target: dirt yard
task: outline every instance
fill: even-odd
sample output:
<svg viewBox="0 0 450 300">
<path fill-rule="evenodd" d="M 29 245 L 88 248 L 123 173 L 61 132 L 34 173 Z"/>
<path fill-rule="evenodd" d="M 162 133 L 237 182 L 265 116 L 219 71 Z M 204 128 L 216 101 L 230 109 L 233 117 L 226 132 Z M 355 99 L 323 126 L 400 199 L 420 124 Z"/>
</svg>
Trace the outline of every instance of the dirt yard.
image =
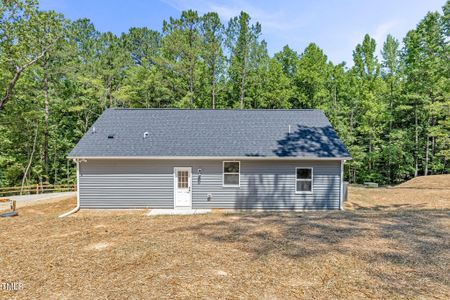
<svg viewBox="0 0 450 300">
<path fill-rule="evenodd" d="M 450 299 L 450 190 L 397 187 L 388 189 L 350 188 L 346 212 L 319 212 L 276 214 L 223 214 L 149 217 L 144 215 L 146 211 L 83 211 L 65 219 L 58 219 L 58 215 L 75 207 L 75 198 L 19 208 L 19 217 L 0 219 L 0 282 L 20 282 L 24 289 L 16 292 L 0 290 L 0 298 L 41 299 L 144 299 L 241 298 L 264 299 L 315 298 L 342 299 L 391 298 Z"/>
</svg>

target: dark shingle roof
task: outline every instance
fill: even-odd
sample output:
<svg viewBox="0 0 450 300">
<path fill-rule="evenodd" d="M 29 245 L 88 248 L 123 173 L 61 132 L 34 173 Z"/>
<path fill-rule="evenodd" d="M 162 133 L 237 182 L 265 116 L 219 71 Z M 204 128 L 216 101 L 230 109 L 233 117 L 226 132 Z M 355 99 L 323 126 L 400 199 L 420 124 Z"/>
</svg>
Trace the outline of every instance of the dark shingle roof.
<svg viewBox="0 0 450 300">
<path fill-rule="evenodd" d="M 68 157 L 141 157 L 148 156 L 152 157 L 165 156 L 202 157 L 242 157 L 246 156 L 279 157 L 341 158 L 350 156 L 322 111 L 318 110 L 192 110 L 170 109 L 107 109 L 94 124 L 95 134 L 92 128 L 88 131 L 70 153 Z M 144 132 L 148 132 L 148 138 L 144 138 Z M 113 138 L 107 137 L 113 134 Z"/>
</svg>

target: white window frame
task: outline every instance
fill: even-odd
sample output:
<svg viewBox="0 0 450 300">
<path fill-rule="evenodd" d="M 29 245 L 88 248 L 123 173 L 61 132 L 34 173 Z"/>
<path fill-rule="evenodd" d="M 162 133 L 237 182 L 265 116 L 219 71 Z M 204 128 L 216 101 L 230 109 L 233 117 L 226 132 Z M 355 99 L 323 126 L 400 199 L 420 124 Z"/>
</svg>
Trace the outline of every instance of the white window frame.
<svg viewBox="0 0 450 300">
<path fill-rule="evenodd" d="M 313 194 L 314 186 L 314 171 L 313 167 L 296 167 L 295 169 L 294 180 L 295 180 L 294 184 L 295 194 Z M 297 176 L 297 170 L 300 169 L 310 169 L 311 171 L 311 179 L 298 179 Z M 298 191 L 297 188 L 297 182 L 300 181 L 311 181 L 311 190 L 309 191 Z"/>
<path fill-rule="evenodd" d="M 240 161 L 223 161 L 222 166 L 222 186 L 225 187 L 240 187 L 240 172 L 241 168 L 240 165 Z M 224 168 L 225 164 L 226 163 L 238 163 L 239 165 L 239 172 L 225 172 Z M 225 184 L 225 174 L 231 174 L 238 175 L 238 183 L 237 185 L 233 184 Z"/>
</svg>

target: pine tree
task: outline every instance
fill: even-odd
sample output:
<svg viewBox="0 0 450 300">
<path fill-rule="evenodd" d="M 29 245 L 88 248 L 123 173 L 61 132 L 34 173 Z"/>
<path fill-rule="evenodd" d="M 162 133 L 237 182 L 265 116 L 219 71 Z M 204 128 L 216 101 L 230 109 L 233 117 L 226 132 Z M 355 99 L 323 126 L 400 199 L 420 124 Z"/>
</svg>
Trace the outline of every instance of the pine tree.
<svg viewBox="0 0 450 300">
<path fill-rule="evenodd" d="M 224 33 L 224 27 L 217 13 L 207 13 L 202 18 L 201 34 L 203 42 L 203 46 L 202 57 L 205 63 L 207 69 L 208 87 L 211 97 L 210 107 L 215 109 L 217 105 L 218 85 L 219 82 L 224 70 L 225 57 L 223 53 Z"/>
<path fill-rule="evenodd" d="M 265 52 L 265 44 L 258 41 L 261 33 L 261 25 L 257 23 L 253 25 L 250 24 L 250 17 L 246 12 L 241 12 L 239 17 L 234 17 L 229 21 L 227 31 L 226 30 L 227 37 L 226 44 L 230 52 L 229 73 L 231 88 L 231 98 L 235 99 L 239 99 L 238 107 L 242 109 L 251 105 L 251 99 L 247 98 L 247 91 L 250 83 L 249 79 L 256 70 L 261 56 L 261 52 Z"/>
<path fill-rule="evenodd" d="M 200 35 L 201 19 L 196 11 L 190 10 L 182 11 L 180 19 L 169 18 L 169 21 L 164 21 L 163 26 L 162 52 L 165 59 L 166 69 L 169 73 L 173 81 L 173 85 L 174 89 L 180 91 L 181 99 L 177 105 L 183 107 L 195 107 L 195 101 L 197 97 L 196 86 L 199 61 L 201 50 L 201 39 Z"/>
</svg>

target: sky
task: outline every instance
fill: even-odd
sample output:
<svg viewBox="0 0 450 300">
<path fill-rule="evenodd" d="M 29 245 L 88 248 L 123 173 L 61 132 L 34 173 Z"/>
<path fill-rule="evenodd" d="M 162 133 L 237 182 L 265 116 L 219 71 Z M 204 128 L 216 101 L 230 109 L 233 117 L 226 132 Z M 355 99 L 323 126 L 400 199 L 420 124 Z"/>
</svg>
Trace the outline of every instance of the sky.
<svg viewBox="0 0 450 300">
<path fill-rule="evenodd" d="M 116 34 L 127 32 L 130 27 L 148 27 L 154 30 L 161 31 L 163 21 L 171 17 L 178 18 L 182 10 L 191 9 L 197 10 L 201 14 L 211 11 L 217 12 L 224 23 L 244 10 L 251 16 L 253 22 L 260 22 L 262 26 L 262 38 L 268 43 L 268 50 L 271 55 L 281 50 L 284 45 L 288 45 L 300 54 L 310 42 L 315 42 L 334 63 L 345 61 L 352 66 L 352 53 L 357 43 L 361 42 L 367 32 L 377 41 L 378 53 L 388 33 L 401 40 L 409 30 L 413 29 L 428 11 L 440 11 L 446 0 L 326 0 L 301 0 L 297 1 L 277 0 L 273 1 L 261 0 L 228 1 L 212 0 L 199 1 L 187 0 L 46 0 L 40 0 L 40 9 L 45 10 L 54 10 L 63 14 L 70 19 L 87 18 L 91 20 L 97 29 L 102 32 L 110 31 Z"/>
</svg>

